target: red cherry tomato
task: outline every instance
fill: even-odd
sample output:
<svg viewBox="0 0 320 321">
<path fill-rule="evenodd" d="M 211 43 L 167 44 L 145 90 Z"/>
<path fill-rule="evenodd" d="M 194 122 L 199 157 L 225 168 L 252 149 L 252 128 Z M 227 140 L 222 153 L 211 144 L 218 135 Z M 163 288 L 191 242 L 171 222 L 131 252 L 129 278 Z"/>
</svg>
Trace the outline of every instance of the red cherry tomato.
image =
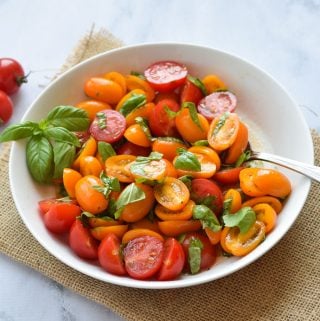
<svg viewBox="0 0 320 321">
<path fill-rule="evenodd" d="M 12 115 L 13 111 L 13 104 L 11 99 L 10 98 L 4 91 L 0 90 L 0 124 L 8 122 Z"/>
<path fill-rule="evenodd" d="M 167 136 L 176 136 L 177 132 L 175 124 L 175 117 L 169 115 L 170 111 L 177 112 L 180 110 L 180 106 L 175 100 L 171 99 L 163 99 L 157 103 L 150 115 L 149 124 L 151 131 L 154 135 L 162 137 Z"/>
<path fill-rule="evenodd" d="M 90 259 L 94 260 L 98 258 L 98 244 L 97 242 L 90 233 L 88 229 L 84 227 L 80 220 L 76 220 L 71 227 L 69 237 L 69 244 L 72 250 L 80 257 L 86 259 Z"/>
<path fill-rule="evenodd" d="M 217 255 L 216 249 L 214 245 L 212 245 L 208 238 L 204 235 L 200 233 L 194 232 L 186 234 L 186 235 L 182 243 L 182 246 L 184 250 L 186 258 L 187 258 L 186 263 L 187 268 L 189 269 L 189 253 L 188 253 L 191 240 L 196 239 L 200 240 L 203 246 L 201 253 L 200 271 L 202 271 L 208 269 L 215 263 Z"/>
<path fill-rule="evenodd" d="M 130 276 L 136 279 L 147 279 L 151 277 L 157 273 L 161 266 L 163 261 L 163 255 L 164 247 L 163 242 L 159 239 L 155 237 L 149 236 L 142 236 L 129 241 L 123 252 L 126 270 Z"/>
<path fill-rule="evenodd" d="M 203 94 L 201 90 L 195 85 L 191 82 L 192 81 L 187 80 L 182 90 L 181 95 L 181 103 L 187 102 L 191 102 L 195 103 L 196 106 L 203 97 Z"/>
<path fill-rule="evenodd" d="M 48 211 L 44 215 L 44 223 L 48 230 L 52 232 L 57 234 L 61 234 L 65 233 L 69 231 L 77 216 L 81 215 L 81 209 L 79 206 L 69 203 L 61 203 L 61 202 L 52 205 Z"/>
<path fill-rule="evenodd" d="M 126 273 L 123 260 L 121 256 L 120 249 L 120 242 L 115 234 L 108 234 L 102 241 L 99 246 L 98 250 L 98 254 L 99 262 L 103 269 L 110 273 L 117 275 L 125 275 Z"/>
<path fill-rule="evenodd" d="M 117 149 L 117 154 L 120 155 L 125 155 L 144 156 L 149 156 L 151 149 L 134 144 L 128 141 L 129 142 L 126 142 Z"/>
<path fill-rule="evenodd" d="M 199 112 L 205 117 L 210 120 L 221 115 L 226 112 L 233 112 L 235 109 L 237 104 L 237 100 L 236 96 L 232 93 L 228 91 L 224 91 L 222 92 L 215 92 L 203 98 L 199 103 L 197 107 Z"/>
<path fill-rule="evenodd" d="M 234 185 L 238 183 L 239 183 L 239 177 L 240 171 L 244 168 L 242 167 L 237 167 L 235 168 L 226 169 L 216 172 L 215 175 L 214 174 L 213 179 L 220 183 L 224 185 Z"/>
<path fill-rule="evenodd" d="M 107 109 L 100 112 L 95 115 L 97 115 L 92 123 L 91 122 L 90 131 L 91 135 L 98 141 L 104 141 L 109 143 L 113 143 L 119 140 L 123 135 L 125 131 L 126 127 L 126 122 L 124 116 L 118 112 L 114 110 Z"/>
<path fill-rule="evenodd" d="M 198 204 L 203 203 L 211 208 L 217 216 L 221 213 L 223 206 L 223 195 L 221 190 L 217 184 L 212 181 L 208 179 L 202 178 L 192 179 L 191 188 L 191 199 L 195 201 Z"/>
<path fill-rule="evenodd" d="M 184 83 L 188 73 L 186 66 L 173 61 L 161 61 L 155 63 L 151 65 L 145 70 L 144 74 L 147 80 L 150 84 L 156 91 L 163 92 L 167 92 L 175 89 L 180 86 Z"/>
<path fill-rule="evenodd" d="M 182 271 L 185 264 L 185 254 L 182 246 L 176 239 L 171 237 L 166 240 L 164 244 L 164 251 L 163 262 L 157 278 L 157 279 L 161 281 L 174 279 L 178 277 Z"/>
<path fill-rule="evenodd" d="M 9 58 L 1 58 L 0 61 L 0 90 L 3 90 L 6 94 L 11 95 L 17 92 L 22 84 L 27 82 L 27 77 L 26 77 L 23 69 L 19 62 L 13 59 Z"/>
<path fill-rule="evenodd" d="M 41 214 L 43 214 L 47 213 L 54 204 L 66 203 L 66 202 L 62 201 L 64 200 L 53 198 L 49 198 L 51 199 L 45 199 L 38 202 L 38 207 Z M 78 203 L 74 200 L 68 200 L 68 202 L 67 203 L 76 204 Z"/>
</svg>

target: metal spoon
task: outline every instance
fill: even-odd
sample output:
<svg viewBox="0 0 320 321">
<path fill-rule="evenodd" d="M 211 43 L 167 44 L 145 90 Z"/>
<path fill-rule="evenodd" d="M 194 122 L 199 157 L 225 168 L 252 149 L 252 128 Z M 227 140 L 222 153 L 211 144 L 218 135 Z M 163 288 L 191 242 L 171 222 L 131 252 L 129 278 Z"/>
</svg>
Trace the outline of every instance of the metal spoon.
<svg viewBox="0 0 320 321">
<path fill-rule="evenodd" d="M 260 152 L 252 151 L 249 160 L 260 160 L 270 162 L 284 167 L 292 170 L 308 177 L 318 182 L 320 182 L 320 167 L 315 166 L 304 163 L 286 158 L 284 157 L 271 154 L 263 152 Z"/>
</svg>

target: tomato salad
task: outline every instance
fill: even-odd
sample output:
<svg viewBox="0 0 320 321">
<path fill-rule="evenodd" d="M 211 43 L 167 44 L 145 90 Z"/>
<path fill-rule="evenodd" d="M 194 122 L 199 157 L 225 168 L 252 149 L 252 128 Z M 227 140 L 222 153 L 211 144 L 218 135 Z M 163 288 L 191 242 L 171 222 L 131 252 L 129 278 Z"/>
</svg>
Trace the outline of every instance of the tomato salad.
<svg viewBox="0 0 320 321">
<path fill-rule="evenodd" d="M 247 161 L 250 150 L 248 139 L 248 128 L 236 113 L 237 97 L 217 75 L 209 74 L 202 79 L 189 74 L 187 66 L 173 61 L 160 61 L 151 65 L 142 73 L 136 72 L 126 75 L 114 71 L 88 79 L 83 87 L 88 99 L 73 106 L 56 106 L 40 124 L 30 121 L 9 127 L 0 137 L 0 141 L 28 138 L 26 154 L 29 171 L 35 180 L 41 183 L 50 183 L 60 188 L 56 198 L 40 201 L 38 205 L 45 225 L 51 233 L 68 234 L 69 246 L 79 257 L 89 260 L 97 260 L 103 270 L 116 275 L 128 275 L 133 278 L 143 280 L 149 279 L 163 281 L 179 278 L 183 273 L 195 274 L 214 266 L 217 256 L 244 256 L 256 248 L 274 228 L 284 200 L 291 193 L 291 184 L 285 175 L 274 169 L 254 166 Z"/>
</svg>

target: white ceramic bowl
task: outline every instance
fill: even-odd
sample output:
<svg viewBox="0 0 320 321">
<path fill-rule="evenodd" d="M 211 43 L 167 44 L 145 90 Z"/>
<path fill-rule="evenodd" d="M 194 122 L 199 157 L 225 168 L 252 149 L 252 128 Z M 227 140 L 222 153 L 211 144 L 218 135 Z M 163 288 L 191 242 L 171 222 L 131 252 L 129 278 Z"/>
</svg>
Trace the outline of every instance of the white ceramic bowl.
<svg viewBox="0 0 320 321">
<path fill-rule="evenodd" d="M 28 109 L 22 120 L 39 120 L 47 115 L 50 109 L 57 105 L 75 104 L 85 98 L 82 90 L 85 80 L 92 76 L 109 71 L 119 71 L 125 73 L 132 71 L 142 71 L 151 63 L 161 60 L 173 60 L 186 64 L 191 74 L 198 77 L 211 73 L 218 74 L 238 97 L 237 113 L 249 124 L 250 131 L 254 133 L 254 145 L 260 145 L 260 149 L 271 150 L 277 154 L 308 163 L 313 163 L 313 146 L 309 130 L 300 110 L 288 94 L 272 77 L 246 61 L 224 52 L 206 47 L 187 44 L 166 43 L 131 46 L 114 50 L 96 56 L 76 66 L 51 83 Z M 161 282 L 155 281 L 140 281 L 125 277 L 119 277 L 107 273 L 97 264 L 80 259 L 58 238 L 47 231 L 38 212 L 37 202 L 42 199 L 55 196 L 52 188 L 38 185 L 31 178 L 27 170 L 25 158 L 25 141 L 18 141 L 13 144 L 10 160 L 10 180 L 13 196 L 18 210 L 26 226 L 43 247 L 58 259 L 76 270 L 102 281 L 129 287 L 157 289 L 185 287 L 212 281 L 233 273 L 253 262 L 267 252 L 284 236 L 296 219 L 306 199 L 310 186 L 310 181 L 304 177 L 286 170 L 293 186 L 292 193 L 278 218 L 277 226 L 261 245 L 245 257 L 239 258 L 220 259 L 210 270 L 191 276 L 184 276 L 177 280 Z"/>
</svg>

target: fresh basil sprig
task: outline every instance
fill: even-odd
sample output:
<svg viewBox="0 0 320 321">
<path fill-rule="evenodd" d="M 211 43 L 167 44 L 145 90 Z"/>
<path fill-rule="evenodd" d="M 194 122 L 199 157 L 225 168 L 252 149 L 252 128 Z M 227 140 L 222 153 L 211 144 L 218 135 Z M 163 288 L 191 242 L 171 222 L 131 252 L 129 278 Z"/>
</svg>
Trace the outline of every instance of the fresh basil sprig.
<svg viewBox="0 0 320 321">
<path fill-rule="evenodd" d="M 201 221 L 202 227 L 203 229 L 208 228 L 213 231 L 216 232 L 220 231 L 222 227 L 221 226 L 216 216 L 212 210 L 208 207 L 204 205 L 195 205 L 192 214 L 194 219 L 197 219 Z"/>
<path fill-rule="evenodd" d="M 188 249 L 188 260 L 191 274 L 195 274 L 199 272 L 200 271 L 201 261 L 201 255 L 203 247 L 203 244 L 200 239 L 196 238 L 192 238 L 190 241 L 190 243 Z"/>
<path fill-rule="evenodd" d="M 26 154 L 27 166 L 32 177 L 39 183 L 48 183 L 54 178 L 58 178 L 62 177 L 63 168 L 70 166 L 74 159 L 76 147 L 80 147 L 80 143 L 76 135 L 70 131 L 83 131 L 87 129 L 90 121 L 87 112 L 79 108 L 68 106 L 57 106 L 49 112 L 48 116 L 38 123 L 29 121 L 7 127 L 0 135 L 0 142 L 5 142 L 13 140 L 17 140 L 27 138 Z"/>
<path fill-rule="evenodd" d="M 177 169 L 195 171 L 201 171 L 201 165 L 196 155 L 182 148 L 178 148 L 176 152 L 180 155 L 176 157 L 176 158 L 173 165 Z"/>
<path fill-rule="evenodd" d="M 230 213 L 223 215 L 223 221 L 225 226 L 230 227 L 235 227 L 235 226 L 239 228 L 241 234 L 245 234 L 252 226 L 255 223 L 256 219 L 256 215 L 252 208 L 250 207 L 243 207 L 237 212 L 232 214 Z"/>
</svg>

